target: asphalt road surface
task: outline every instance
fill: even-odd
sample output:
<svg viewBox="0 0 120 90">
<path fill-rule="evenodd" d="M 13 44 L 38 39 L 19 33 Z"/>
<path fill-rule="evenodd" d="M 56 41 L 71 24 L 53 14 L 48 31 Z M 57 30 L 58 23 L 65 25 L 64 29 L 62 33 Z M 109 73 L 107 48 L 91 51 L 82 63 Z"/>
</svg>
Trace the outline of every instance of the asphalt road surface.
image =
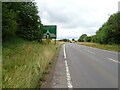
<svg viewBox="0 0 120 90">
<path fill-rule="evenodd" d="M 120 63 L 118 60 L 118 54 L 119 53 L 110 51 L 94 48 L 85 46 L 76 44 L 74 43 L 67 43 L 69 44 L 64 44 L 61 49 L 60 52 L 59 56 L 57 60 L 53 77 L 51 85 L 51 87 L 56 88 L 67 88 L 65 87 L 72 88 L 118 88 L 118 64 Z"/>
</svg>

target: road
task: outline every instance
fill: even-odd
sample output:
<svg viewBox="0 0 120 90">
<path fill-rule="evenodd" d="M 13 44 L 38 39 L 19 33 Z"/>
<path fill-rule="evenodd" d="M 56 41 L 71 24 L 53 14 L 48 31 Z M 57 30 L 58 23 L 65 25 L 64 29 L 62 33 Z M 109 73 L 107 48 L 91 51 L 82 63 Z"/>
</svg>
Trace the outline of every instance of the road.
<svg viewBox="0 0 120 90">
<path fill-rule="evenodd" d="M 57 61 L 55 70 L 51 85 L 51 87 L 56 88 L 67 88 L 65 87 L 72 88 L 118 88 L 118 64 L 120 63 L 118 60 L 118 54 L 119 53 L 110 51 L 94 48 L 85 46 L 76 44 L 74 43 L 68 43 L 63 45 L 60 51 L 60 54 Z"/>
</svg>

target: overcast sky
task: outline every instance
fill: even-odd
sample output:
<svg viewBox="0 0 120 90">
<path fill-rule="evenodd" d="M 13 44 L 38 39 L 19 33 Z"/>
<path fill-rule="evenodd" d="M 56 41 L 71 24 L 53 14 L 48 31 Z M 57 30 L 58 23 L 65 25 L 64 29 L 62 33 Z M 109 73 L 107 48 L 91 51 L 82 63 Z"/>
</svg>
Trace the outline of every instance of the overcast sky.
<svg viewBox="0 0 120 90">
<path fill-rule="evenodd" d="M 111 14 L 116 13 L 118 10 L 118 1 L 120 0 L 35 0 L 35 1 L 37 4 L 42 23 L 45 25 L 57 25 L 57 39 L 66 38 L 70 39 L 73 38 L 78 39 L 80 35 L 85 34 L 90 35 L 94 35 L 96 31 L 100 28 L 102 24 L 106 22 Z"/>
</svg>

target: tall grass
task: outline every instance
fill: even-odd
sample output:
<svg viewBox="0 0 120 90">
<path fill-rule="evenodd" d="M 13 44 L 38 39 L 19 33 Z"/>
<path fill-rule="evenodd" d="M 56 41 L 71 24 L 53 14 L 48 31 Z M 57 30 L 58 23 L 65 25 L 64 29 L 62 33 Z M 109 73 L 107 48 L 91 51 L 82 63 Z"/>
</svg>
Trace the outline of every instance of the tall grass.
<svg viewBox="0 0 120 90">
<path fill-rule="evenodd" d="M 52 62 L 54 56 L 57 50 L 56 48 L 60 45 L 56 44 L 58 45 L 55 45 L 52 43 L 48 45 L 49 44 L 41 44 L 37 42 L 30 42 L 26 41 L 19 39 L 21 40 L 16 39 L 13 44 L 8 43 L 4 45 L 3 46 L 3 78 L 2 77 L 3 88 L 35 88 L 40 78 L 42 78 L 43 73 L 50 62 Z"/>
<path fill-rule="evenodd" d="M 116 52 L 120 51 L 120 47 L 119 49 L 120 45 L 113 45 L 101 44 L 96 43 L 84 42 L 78 42 L 78 44 L 85 45 L 85 46 L 89 46 L 102 49 L 114 51 L 118 51 Z"/>
</svg>

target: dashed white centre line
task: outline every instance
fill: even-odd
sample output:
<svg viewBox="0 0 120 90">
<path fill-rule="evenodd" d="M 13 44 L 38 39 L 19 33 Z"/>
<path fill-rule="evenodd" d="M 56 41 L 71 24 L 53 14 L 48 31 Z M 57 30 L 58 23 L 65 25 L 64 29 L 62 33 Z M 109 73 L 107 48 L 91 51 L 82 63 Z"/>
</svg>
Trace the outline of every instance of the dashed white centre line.
<svg viewBox="0 0 120 90">
<path fill-rule="evenodd" d="M 64 54 L 65 64 L 66 74 L 67 80 L 68 88 L 73 88 L 72 82 L 71 79 L 70 73 L 67 60 L 65 59 L 67 59 L 66 54 L 65 47 L 65 43 L 63 48 Z"/>
<path fill-rule="evenodd" d="M 114 62 L 120 63 L 120 62 L 110 58 L 107 58 L 110 60 Z"/>
</svg>

